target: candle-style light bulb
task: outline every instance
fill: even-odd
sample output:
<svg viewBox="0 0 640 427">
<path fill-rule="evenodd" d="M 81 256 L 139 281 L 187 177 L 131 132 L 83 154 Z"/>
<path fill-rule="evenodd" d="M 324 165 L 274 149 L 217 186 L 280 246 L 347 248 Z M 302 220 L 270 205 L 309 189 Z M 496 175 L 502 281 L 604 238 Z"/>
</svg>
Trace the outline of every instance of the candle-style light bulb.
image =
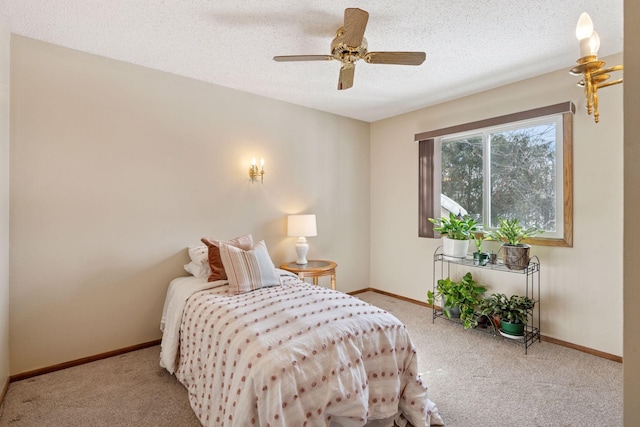
<svg viewBox="0 0 640 427">
<path fill-rule="evenodd" d="M 598 33 L 595 31 L 593 31 L 591 37 L 589 38 L 589 42 L 590 54 L 593 55 L 597 55 L 600 45 L 600 39 Z"/>
<path fill-rule="evenodd" d="M 263 183 L 264 177 L 264 159 L 261 159 L 260 165 L 261 165 L 260 175 L 261 177 L 261 183 Z"/>
<path fill-rule="evenodd" d="M 256 165 L 256 158 L 252 158 L 252 160 L 251 165 L 254 166 Z"/>
<path fill-rule="evenodd" d="M 593 28 L 593 23 L 588 13 L 584 12 L 580 15 L 576 28 L 576 36 L 579 41 L 580 51 L 580 58 L 585 57 L 590 55 L 594 55 L 596 53 L 592 53 L 591 38 L 594 33 Z"/>
<path fill-rule="evenodd" d="M 580 16 L 576 28 L 576 36 L 578 40 L 588 39 L 592 35 L 593 29 L 593 23 L 588 13 L 584 11 Z"/>
</svg>

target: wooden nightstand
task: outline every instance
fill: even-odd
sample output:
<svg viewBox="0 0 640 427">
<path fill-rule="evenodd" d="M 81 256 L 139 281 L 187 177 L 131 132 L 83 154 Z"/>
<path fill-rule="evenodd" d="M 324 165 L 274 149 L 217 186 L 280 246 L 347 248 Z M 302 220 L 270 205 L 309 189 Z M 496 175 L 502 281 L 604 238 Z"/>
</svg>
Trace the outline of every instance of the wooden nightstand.
<svg viewBox="0 0 640 427">
<path fill-rule="evenodd" d="M 307 264 L 302 265 L 295 262 L 286 263 L 279 266 L 280 268 L 297 274 L 300 279 L 303 280 L 308 277 L 313 278 L 314 285 L 318 285 L 318 277 L 327 276 L 331 276 L 331 287 L 334 291 L 336 288 L 336 275 L 335 270 L 337 266 L 335 262 L 324 260 L 309 260 Z"/>
</svg>

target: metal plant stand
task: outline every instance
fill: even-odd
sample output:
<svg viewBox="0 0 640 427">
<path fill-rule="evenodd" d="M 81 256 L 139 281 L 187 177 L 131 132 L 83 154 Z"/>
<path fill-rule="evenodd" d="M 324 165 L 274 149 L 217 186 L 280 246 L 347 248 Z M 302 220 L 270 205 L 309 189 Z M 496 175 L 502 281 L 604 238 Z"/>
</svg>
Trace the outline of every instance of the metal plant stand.
<svg viewBox="0 0 640 427">
<path fill-rule="evenodd" d="M 527 355 L 528 348 L 536 341 L 541 341 L 540 328 L 540 262 L 537 256 L 532 256 L 527 267 L 522 270 L 512 270 L 506 267 L 502 261 L 498 260 L 494 263 L 488 263 L 484 266 L 474 263 L 473 257 L 457 258 L 453 259 L 444 257 L 442 253 L 442 247 L 438 247 L 434 253 L 433 260 L 433 290 L 435 294 L 437 280 L 450 277 L 451 265 L 460 265 L 478 269 L 489 270 L 520 275 L 524 276 L 525 288 L 524 296 L 532 299 L 535 303 L 534 307 L 529 313 L 524 335 L 516 339 L 503 334 L 493 323 L 492 319 L 486 319 L 487 321 L 480 324 L 474 329 L 499 337 L 504 337 L 508 341 L 523 346 Z M 437 317 L 457 323 L 462 323 L 456 318 L 447 319 L 441 306 L 433 306 L 433 323 Z"/>
</svg>

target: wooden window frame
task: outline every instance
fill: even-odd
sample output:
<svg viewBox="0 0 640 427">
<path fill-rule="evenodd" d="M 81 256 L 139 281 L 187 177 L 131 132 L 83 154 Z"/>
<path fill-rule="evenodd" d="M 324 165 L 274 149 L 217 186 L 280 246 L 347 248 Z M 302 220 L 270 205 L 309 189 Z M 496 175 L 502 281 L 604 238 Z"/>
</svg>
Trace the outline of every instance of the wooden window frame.
<svg viewBox="0 0 640 427">
<path fill-rule="evenodd" d="M 575 106 L 571 101 L 525 111 L 421 133 L 415 135 L 414 141 L 419 143 L 419 206 L 418 237 L 435 238 L 440 237 L 433 229 L 433 225 L 427 219 L 439 217 L 441 208 L 440 201 L 441 185 L 440 181 L 441 169 L 441 151 L 436 139 L 441 136 L 499 125 L 551 115 L 562 114 L 563 130 L 563 227 L 563 238 L 547 238 L 541 237 L 526 239 L 525 243 L 536 245 L 567 247 L 573 247 L 573 116 L 575 112 Z"/>
</svg>

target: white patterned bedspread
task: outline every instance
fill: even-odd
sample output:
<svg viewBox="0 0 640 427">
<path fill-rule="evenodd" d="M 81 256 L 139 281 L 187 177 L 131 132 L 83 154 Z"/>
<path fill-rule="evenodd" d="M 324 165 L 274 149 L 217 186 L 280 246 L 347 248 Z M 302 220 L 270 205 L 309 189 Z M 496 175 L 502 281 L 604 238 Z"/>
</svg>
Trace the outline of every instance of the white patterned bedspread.
<svg viewBox="0 0 640 427">
<path fill-rule="evenodd" d="M 294 277 L 284 276 L 282 286 L 261 289 L 241 295 L 229 295 L 227 285 L 196 292 L 186 300 L 179 330 L 180 342 L 175 374 L 188 390 L 191 406 L 204 426 L 361 426 L 372 420 L 386 420 L 385 425 L 408 421 L 416 427 L 442 423 L 434 404 L 427 399 L 427 389 L 417 372 L 416 352 L 405 327 L 398 319 L 383 310 L 343 293 L 305 283 Z M 163 352 L 170 347 L 163 336 Z"/>
</svg>

